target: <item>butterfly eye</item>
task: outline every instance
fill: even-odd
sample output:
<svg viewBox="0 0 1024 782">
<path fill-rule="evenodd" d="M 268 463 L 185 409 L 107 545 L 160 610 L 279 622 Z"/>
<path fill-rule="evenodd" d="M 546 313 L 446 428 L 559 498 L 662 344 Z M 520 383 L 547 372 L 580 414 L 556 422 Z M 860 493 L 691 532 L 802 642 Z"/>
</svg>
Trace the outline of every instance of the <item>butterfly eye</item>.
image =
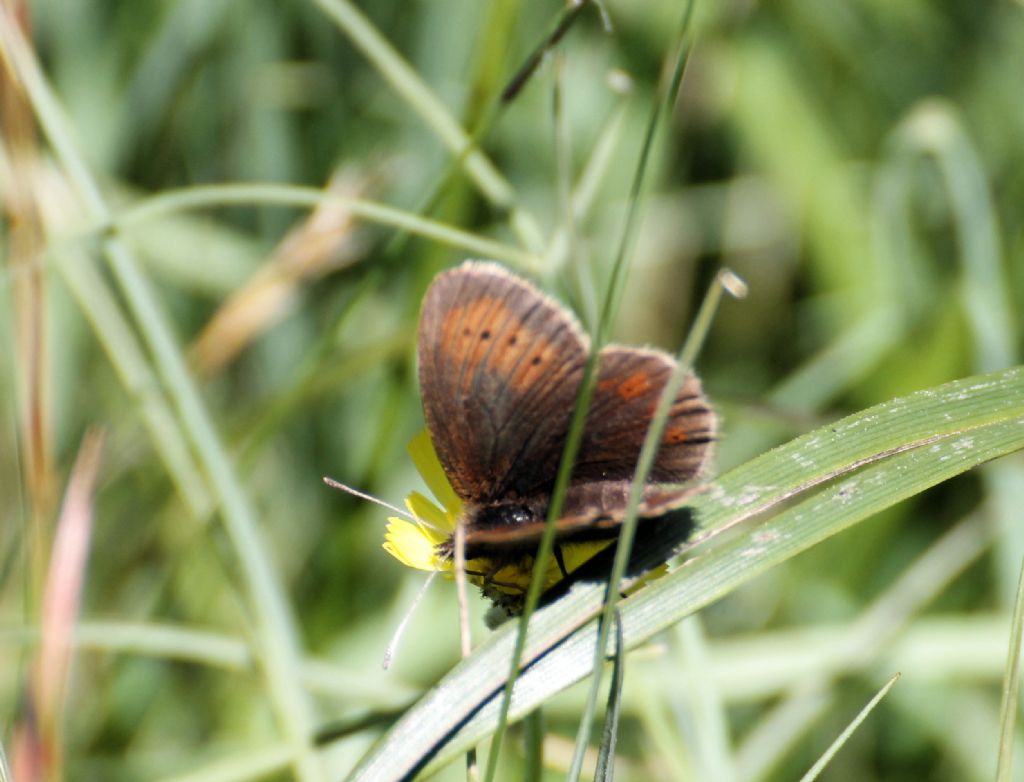
<svg viewBox="0 0 1024 782">
<path fill-rule="evenodd" d="M 485 330 L 481 332 L 481 339 L 483 340 L 487 340 L 491 337 L 491 333 L 490 331 L 485 329 Z"/>
</svg>

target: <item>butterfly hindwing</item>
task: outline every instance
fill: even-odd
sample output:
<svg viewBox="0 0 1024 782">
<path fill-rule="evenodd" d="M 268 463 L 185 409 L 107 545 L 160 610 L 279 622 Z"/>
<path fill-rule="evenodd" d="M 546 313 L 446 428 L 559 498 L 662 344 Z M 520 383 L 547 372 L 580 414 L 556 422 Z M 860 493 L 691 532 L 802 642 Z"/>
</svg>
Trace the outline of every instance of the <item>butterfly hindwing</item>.
<svg viewBox="0 0 1024 782">
<path fill-rule="evenodd" d="M 661 351 L 610 346 L 601 351 L 598 378 L 573 476 L 574 481 L 632 480 L 643 443 L 661 393 L 676 365 L 674 359 Z M 691 371 L 687 376 L 671 407 L 659 450 L 649 477 L 650 483 L 683 483 L 699 475 L 709 458 L 716 427 L 716 418 L 703 395 L 699 381 Z"/>
<path fill-rule="evenodd" d="M 564 543 L 615 539 L 626 513 L 631 485 L 630 481 L 606 481 L 574 484 L 567 493 L 562 515 L 556 522 L 556 540 Z M 539 516 L 527 523 L 501 527 L 471 527 L 466 531 L 467 557 L 507 557 L 511 554 L 533 554 L 543 533 L 546 519 Z M 639 519 L 660 517 L 683 506 L 698 489 L 690 488 L 668 489 L 650 485 L 645 488 L 638 510 Z"/>
</svg>

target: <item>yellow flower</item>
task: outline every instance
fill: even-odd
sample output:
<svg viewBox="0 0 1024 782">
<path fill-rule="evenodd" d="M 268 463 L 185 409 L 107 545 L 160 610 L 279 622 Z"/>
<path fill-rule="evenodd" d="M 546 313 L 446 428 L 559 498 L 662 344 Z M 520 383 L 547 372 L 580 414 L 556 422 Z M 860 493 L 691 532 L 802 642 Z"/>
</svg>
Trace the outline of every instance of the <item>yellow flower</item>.
<svg viewBox="0 0 1024 782">
<path fill-rule="evenodd" d="M 452 562 L 438 555 L 437 546 L 452 536 L 462 510 L 462 503 L 451 487 L 439 461 L 427 431 L 423 430 L 410 441 L 407 448 L 414 464 L 440 505 L 436 504 L 419 492 L 412 492 L 406 499 L 406 505 L 414 522 L 398 517 L 390 517 L 386 527 L 384 549 L 405 565 L 425 571 L 452 571 Z"/>
<path fill-rule="evenodd" d="M 405 500 L 413 521 L 391 516 L 386 527 L 384 549 L 406 566 L 425 571 L 439 571 L 453 577 L 453 560 L 439 555 L 437 545 L 451 539 L 463 510 L 463 504 L 452 488 L 439 461 L 428 432 L 424 430 L 411 440 L 407 448 L 415 466 L 436 499 L 437 504 L 418 492 L 412 492 Z M 495 572 L 491 560 L 482 558 L 466 561 L 468 580 L 482 588 L 486 595 L 514 610 L 528 588 L 533 566 L 533 557 L 527 555 L 522 561 L 505 565 Z M 612 541 L 562 544 L 561 549 L 567 571 L 571 573 Z M 547 564 L 544 589 L 549 589 L 565 577 L 552 556 Z"/>
</svg>

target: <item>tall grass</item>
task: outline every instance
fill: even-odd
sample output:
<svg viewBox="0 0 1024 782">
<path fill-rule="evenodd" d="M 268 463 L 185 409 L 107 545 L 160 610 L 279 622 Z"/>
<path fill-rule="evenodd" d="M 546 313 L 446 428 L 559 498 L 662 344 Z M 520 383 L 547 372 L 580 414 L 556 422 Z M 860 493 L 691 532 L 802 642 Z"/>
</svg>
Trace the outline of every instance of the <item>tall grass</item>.
<svg viewBox="0 0 1024 782">
<path fill-rule="evenodd" d="M 72 779 L 339 779 L 384 760 L 433 767 L 487 741 L 511 646 L 511 627 L 490 635 L 479 620 L 484 601 L 471 600 L 480 652 L 460 665 L 454 588 L 440 583 L 427 595 L 391 672 L 379 668 L 390 634 L 421 581 L 382 552 L 383 512 L 323 487 L 324 473 L 396 502 L 420 484 L 403 446 L 422 425 L 413 363 L 419 298 L 434 273 L 469 256 L 488 256 L 536 277 L 596 328 L 628 208 L 639 215 L 613 338 L 677 349 L 703 290 L 722 265 L 748 281 L 750 297 L 722 308 L 697 367 L 723 420 L 718 489 L 697 501 L 706 544 L 624 605 L 625 675 L 616 768 L 621 779 L 793 779 L 805 774 L 895 672 L 902 676 L 824 768 L 820 779 L 992 779 L 1000 751 L 1000 695 L 1024 542 L 1019 372 L 1024 281 L 1024 106 L 1019 97 L 1024 10 L 1015 3 L 697 3 L 681 96 L 658 128 L 642 192 L 629 194 L 648 121 L 678 43 L 678 3 L 613 1 L 583 10 L 511 104 L 498 100 L 509 79 L 558 23 L 560 4 L 440 2 L 179 3 L 38 1 L 24 7 L 30 34 L 0 10 L 4 78 L 2 188 L 6 218 L 0 316 L 3 440 L 0 450 L 0 694 L 4 746 L 18 779 L 57 773 Z M 568 766 L 589 670 L 599 593 L 582 590 L 538 617 L 513 718 L 541 705 L 546 778 Z M 52 725 L 38 725 L 33 671 L 49 654 L 45 588 L 84 433 L 106 432 L 92 504 L 92 536 L 73 625 L 70 668 Z M 521 778 L 524 732 L 515 724 L 500 756 L 499 779 Z M 331 724 L 341 735 L 321 748 L 312 735 Z M 988 372 L 926 396 L 913 393 Z M 456 762 L 440 778 L 464 778 Z"/>
</svg>

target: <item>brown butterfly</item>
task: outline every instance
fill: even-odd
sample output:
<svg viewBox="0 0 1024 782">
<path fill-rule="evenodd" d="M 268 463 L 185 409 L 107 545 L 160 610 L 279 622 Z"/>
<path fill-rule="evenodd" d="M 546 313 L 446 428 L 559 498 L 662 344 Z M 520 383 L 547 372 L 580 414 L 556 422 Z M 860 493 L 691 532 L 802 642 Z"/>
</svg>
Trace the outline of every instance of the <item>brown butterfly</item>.
<svg viewBox="0 0 1024 782">
<path fill-rule="evenodd" d="M 419 379 L 426 424 L 440 462 L 452 486 L 464 505 L 465 559 L 489 561 L 491 569 L 482 573 L 485 594 L 514 611 L 522 601 L 507 589 L 488 589 L 488 582 L 506 565 L 531 561 L 541 538 L 556 475 L 587 358 L 589 340 L 569 311 L 529 283 L 493 263 L 469 262 L 437 276 L 425 295 L 419 329 Z M 563 575 L 568 577 L 561 546 L 586 541 L 615 539 L 623 519 L 639 453 L 660 394 L 676 364 L 672 357 L 662 351 L 609 345 L 600 352 L 597 383 L 561 516 L 557 521 L 555 556 Z M 694 489 L 679 486 L 699 476 L 710 458 L 717 420 L 692 372 L 675 399 L 639 511 L 641 519 L 660 517 L 683 505 Z M 438 547 L 443 557 L 453 556 L 454 536 Z"/>
</svg>

